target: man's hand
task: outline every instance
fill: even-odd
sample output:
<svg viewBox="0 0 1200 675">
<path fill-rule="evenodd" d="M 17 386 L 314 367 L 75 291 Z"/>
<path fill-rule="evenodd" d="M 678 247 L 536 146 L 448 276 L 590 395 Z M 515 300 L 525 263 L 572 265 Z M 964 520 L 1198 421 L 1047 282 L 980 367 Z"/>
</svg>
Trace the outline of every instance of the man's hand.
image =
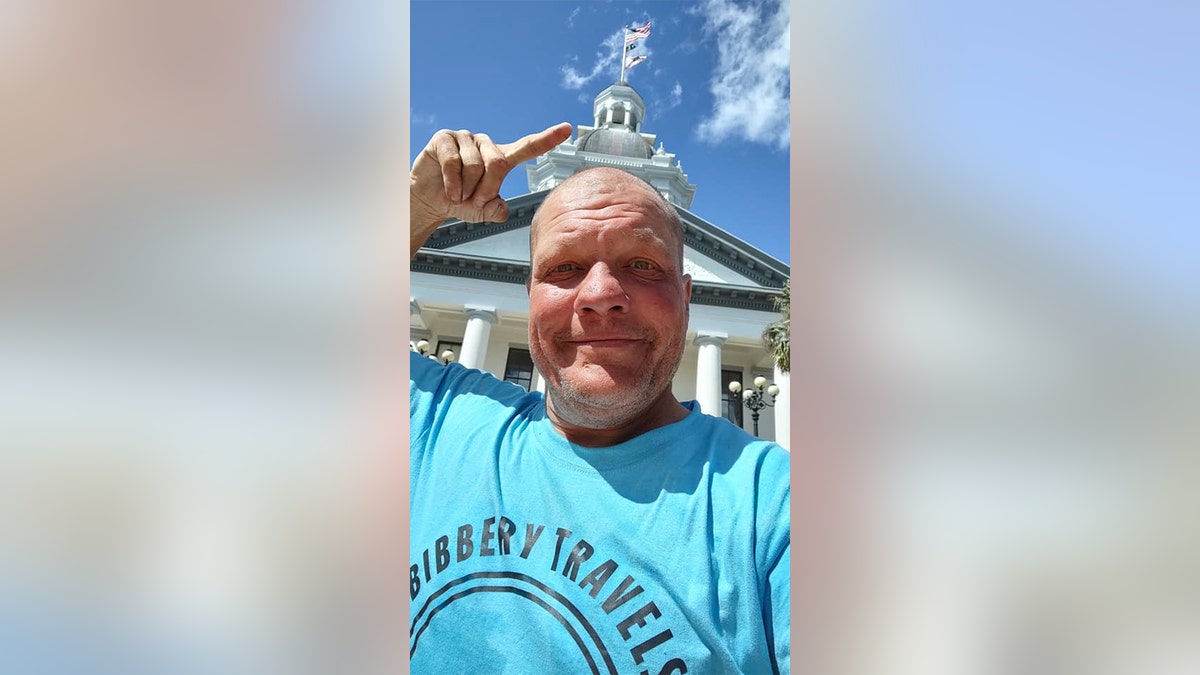
<svg viewBox="0 0 1200 675">
<path fill-rule="evenodd" d="M 457 218 L 467 222 L 502 222 L 508 217 L 508 206 L 498 193 L 505 177 L 513 168 L 548 151 L 570 137 L 571 131 L 570 123 L 562 123 L 508 144 L 496 145 L 486 134 L 473 134 L 465 130 L 436 132 L 414 163 L 410 175 L 410 254 L 414 255 L 438 225 L 449 218 Z"/>
</svg>

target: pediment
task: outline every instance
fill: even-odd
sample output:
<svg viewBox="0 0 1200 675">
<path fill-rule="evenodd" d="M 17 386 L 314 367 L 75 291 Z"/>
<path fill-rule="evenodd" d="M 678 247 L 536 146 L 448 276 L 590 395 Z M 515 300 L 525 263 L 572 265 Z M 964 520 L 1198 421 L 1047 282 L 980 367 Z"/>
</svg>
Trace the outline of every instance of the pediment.
<svg viewBox="0 0 1200 675">
<path fill-rule="evenodd" d="M 695 282 L 746 287 L 780 288 L 790 273 L 788 266 L 738 238 L 682 208 L 676 207 L 684 224 L 685 235 L 684 268 Z M 529 264 L 529 229 L 533 215 L 549 190 L 520 196 L 509 200 L 510 216 L 504 223 L 468 223 L 452 219 L 439 227 L 424 248 L 435 249 L 446 253 L 491 259 L 503 264 L 510 263 Z"/>
</svg>

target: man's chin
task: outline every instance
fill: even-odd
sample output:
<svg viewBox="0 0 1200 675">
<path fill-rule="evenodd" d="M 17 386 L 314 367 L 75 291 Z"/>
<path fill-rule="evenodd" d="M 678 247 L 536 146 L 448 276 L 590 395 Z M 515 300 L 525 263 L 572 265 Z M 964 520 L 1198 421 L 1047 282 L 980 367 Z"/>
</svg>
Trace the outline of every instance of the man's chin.
<svg viewBox="0 0 1200 675">
<path fill-rule="evenodd" d="M 594 428 L 601 428 L 622 424 L 642 413 L 653 404 L 655 398 L 650 390 L 649 383 L 643 381 L 623 383 L 612 381 L 603 383 L 593 382 L 586 383 L 563 381 L 556 391 L 551 391 L 555 412 L 569 418 L 587 419 L 589 423 L 582 425 Z"/>
<path fill-rule="evenodd" d="M 647 406 L 651 401 L 646 400 L 645 393 L 638 388 L 624 387 L 574 387 L 564 386 L 562 392 L 564 397 L 576 405 L 600 410 L 614 408 L 637 407 L 639 403 Z"/>
</svg>

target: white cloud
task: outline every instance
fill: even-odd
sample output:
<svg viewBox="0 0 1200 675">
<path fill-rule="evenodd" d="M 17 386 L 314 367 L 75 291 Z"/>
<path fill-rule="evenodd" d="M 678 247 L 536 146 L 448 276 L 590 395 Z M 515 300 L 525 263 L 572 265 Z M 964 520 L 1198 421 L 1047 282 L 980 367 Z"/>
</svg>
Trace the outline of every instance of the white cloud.
<svg viewBox="0 0 1200 675">
<path fill-rule="evenodd" d="M 568 28 L 574 28 L 574 22 L 581 10 L 581 7 L 577 6 L 571 13 L 568 18 L 567 21 Z"/>
<path fill-rule="evenodd" d="M 596 53 L 596 59 L 590 71 L 582 73 L 574 67 L 569 65 L 563 65 L 560 69 L 563 74 L 562 87 L 569 89 L 579 89 L 606 72 L 615 82 L 619 69 L 619 62 L 622 50 L 623 31 L 618 29 L 601 43 L 600 48 Z"/>
<path fill-rule="evenodd" d="M 714 97 L 714 109 L 697 127 L 697 135 L 718 142 L 731 137 L 786 148 L 790 146 L 789 98 L 790 34 L 789 6 L 786 1 L 774 0 L 766 4 L 740 5 L 732 0 L 704 0 L 697 11 L 703 18 L 706 37 L 716 41 L 718 62 L 709 86 Z"/>
<path fill-rule="evenodd" d="M 425 115 L 420 114 L 411 108 L 410 109 L 410 126 L 424 125 L 431 126 L 436 126 L 436 115 L 432 113 Z"/>
<path fill-rule="evenodd" d="M 672 50 L 672 53 L 681 52 L 684 54 L 691 54 L 697 51 L 699 46 L 695 41 L 684 39 L 678 43 Z"/>
<path fill-rule="evenodd" d="M 674 85 L 665 93 L 659 88 L 649 85 L 643 93 L 649 107 L 655 114 L 660 114 L 679 106 L 682 102 L 682 98 L 683 88 L 679 81 L 675 81 Z"/>
<path fill-rule="evenodd" d="M 620 60 L 623 48 L 624 30 L 619 29 L 605 38 L 595 55 L 595 61 L 590 70 L 582 71 L 571 65 L 565 64 L 559 68 L 563 75 L 562 86 L 567 89 L 580 89 L 599 78 L 607 82 L 616 82 L 620 72 Z M 651 57 L 653 52 L 646 44 L 653 38 L 646 38 L 639 42 L 633 54 Z M 578 57 L 568 57 L 569 61 L 578 62 Z"/>
</svg>

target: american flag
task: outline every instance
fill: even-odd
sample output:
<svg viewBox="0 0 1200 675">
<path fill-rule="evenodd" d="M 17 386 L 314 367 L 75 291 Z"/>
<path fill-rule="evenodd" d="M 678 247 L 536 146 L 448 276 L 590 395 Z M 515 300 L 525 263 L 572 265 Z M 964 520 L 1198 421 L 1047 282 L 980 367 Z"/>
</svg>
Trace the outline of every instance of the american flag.
<svg viewBox="0 0 1200 675">
<path fill-rule="evenodd" d="M 625 34 L 625 44 L 629 45 L 650 35 L 651 26 L 651 22 L 647 21 L 645 25 L 637 28 L 631 29 Z"/>
<path fill-rule="evenodd" d="M 638 55 L 636 56 L 631 56 L 626 59 L 625 68 L 628 69 L 637 64 L 647 59 L 647 57 L 643 55 Z"/>
</svg>

